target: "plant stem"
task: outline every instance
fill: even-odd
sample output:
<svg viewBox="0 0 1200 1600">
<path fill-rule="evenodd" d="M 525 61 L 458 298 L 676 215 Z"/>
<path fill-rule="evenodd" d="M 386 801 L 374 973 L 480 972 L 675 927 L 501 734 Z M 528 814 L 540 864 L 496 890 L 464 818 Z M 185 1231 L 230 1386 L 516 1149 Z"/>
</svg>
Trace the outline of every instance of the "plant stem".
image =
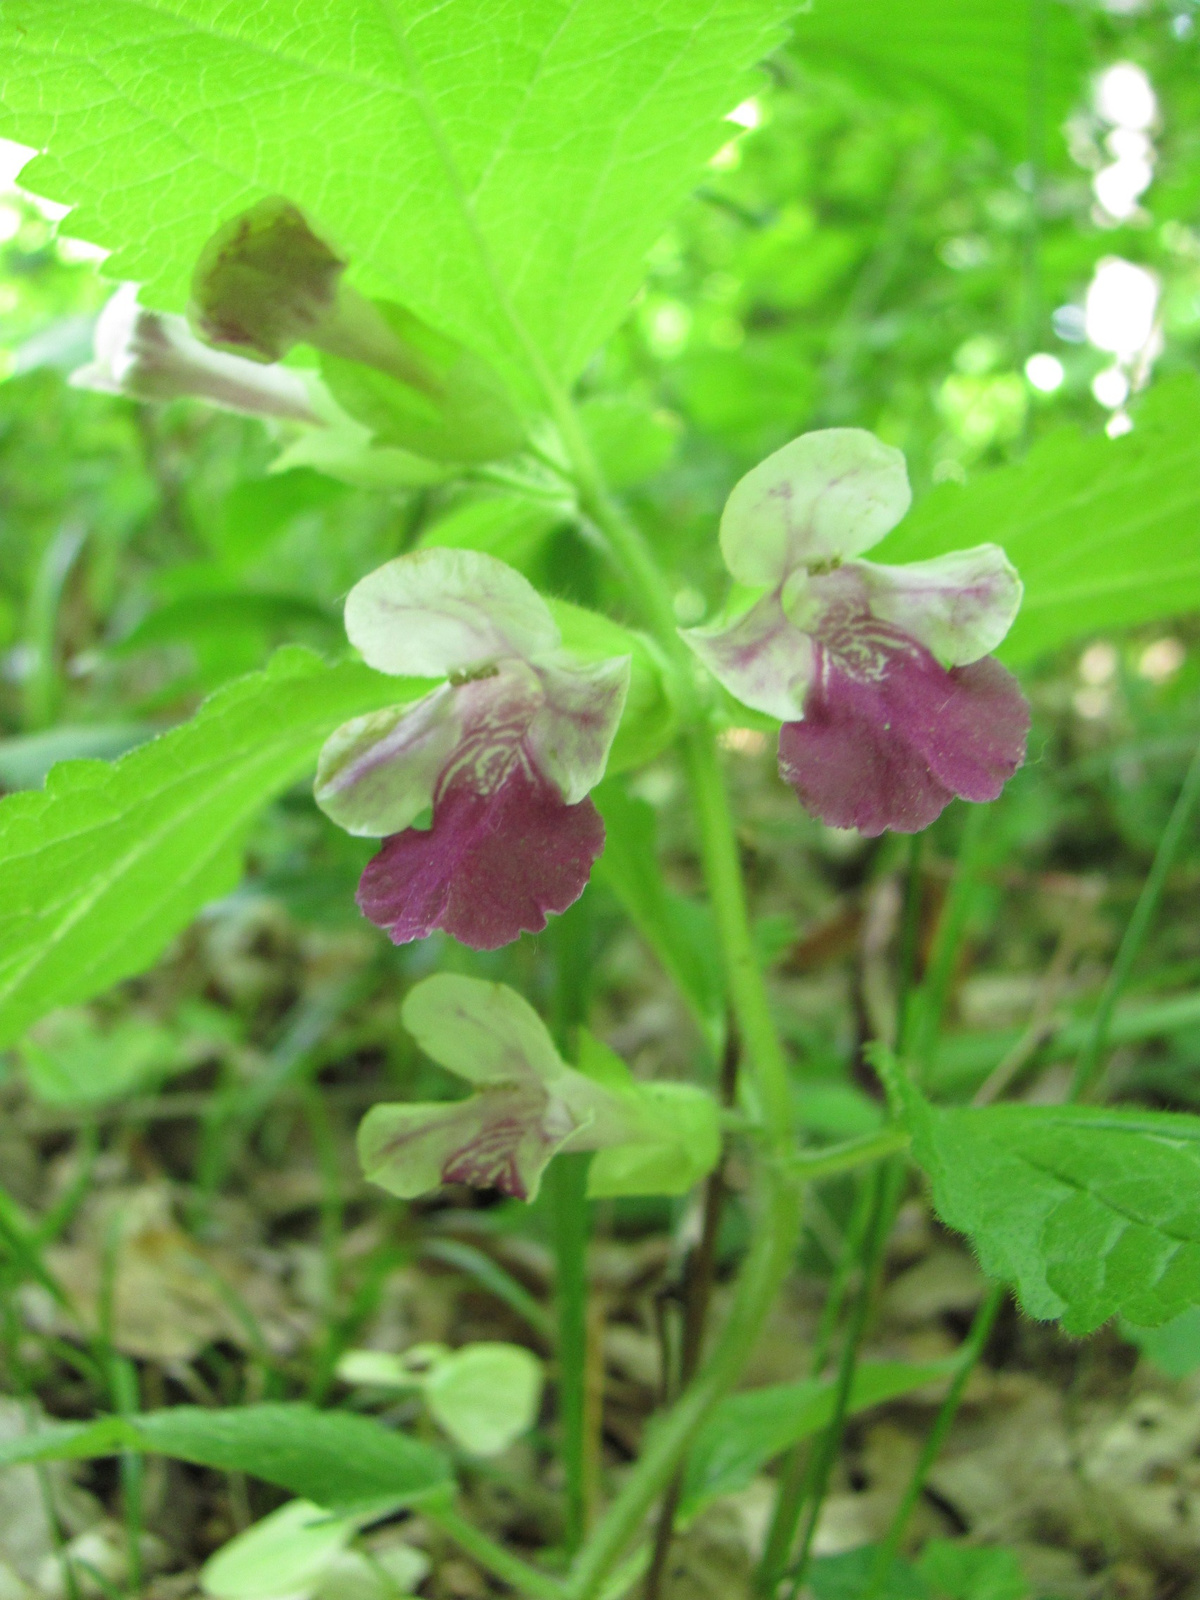
<svg viewBox="0 0 1200 1600">
<path fill-rule="evenodd" d="M 798 1232 L 799 1185 L 782 1170 L 777 1158 L 787 1151 L 792 1124 L 787 1062 L 776 1029 L 752 936 L 734 825 L 713 730 L 702 720 L 703 705 L 692 655 L 678 635 L 672 592 L 640 530 L 609 495 L 573 405 L 551 386 L 546 389 L 577 482 L 582 510 L 602 532 L 672 673 L 671 691 L 684 723 L 684 752 L 699 829 L 706 882 L 717 924 L 731 1004 L 748 1066 L 749 1088 L 771 1152 L 757 1174 L 758 1209 L 754 1241 L 742 1269 L 731 1313 L 709 1360 L 651 1432 L 645 1451 L 575 1560 L 570 1587 L 573 1600 L 594 1600 L 611 1569 L 629 1547 L 651 1505 L 666 1487 L 709 1408 L 738 1380 L 789 1266 Z"/>
<path fill-rule="evenodd" d="M 727 1150 L 710 1176 L 705 1189 L 704 1212 L 700 1239 L 688 1258 L 685 1276 L 685 1309 L 680 1366 L 680 1380 L 684 1387 L 696 1376 L 702 1354 L 715 1271 L 718 1240 L 728 1189 L 726 1174 Z M 643 1600 L 658 1600 L 674 1531 L 675 1519 L 684 1482 L 682 1471 L 677 1471 L 663 1498 Z M 730 1107 L 736 1100 L 739 1046 L 735 1028 L 729 1028 L 723 1060 L 720 1090 L 722 1105 Z"/>
<path fill-rule="evenodd" d="M 937 924 L 923 981 L 912 999 L 909 1023 L 910 1061 L 919 1085 L 929 1071 L 967 921 L 974 906 L 980 871 L 984 861 L 987 826 L 993 814 L 991 806 L 973 803 L 967 807 L 952 883 Z"/>
<path fill-rule="evenodd" d="M 894 1214 L 895 1200 L 904 1171 L 903 1163 L 894 1158 L 872 1174 L 870 1209 L 864 1243 L 862 1282 L 852 1312 L 840 1356 L 831 1420 L 810 1463 L 805 1486 L 808 1509 L 796 1563 L 793 1569 L 789 1600 L 795 1600 L 806 1576 L 817 1524 L 844 1433 L 853 1383 L 887 1237 Z"/>
<path fill-rule="evenodd" d="M 905 1129 L 889 1125 L 876 1133 L 860 1136 L 809 1154 L 803 1150 L 788 1159 L 788 1170 L 795 1176 L 809 1182 L 831 1176 L 870 1164 L 907 1149 L 911 1137 Z"/>
<path fill-rule="evenodd" d="M 770 1528 L 756 1574 L 756 1590 L 763 1595 L 773 1594 L 782 1575 L 794 1540 L 806 1492 L 810 1452 L 807 1440 L 794 1445 L 783 1463 Z M 818 1327 L 809 1366 L 810 1376 L 817 1379 L 823 1373 L 854 1266 L 859 1257 L 872 1207 L 872 1184 L 864 1183 L 860 1187 L 845 1235 L 843 1246 Z"/>
<path fill-rule="evenodd" d="M 479 1530 L 450 1504 L 434 1503 L 422 1507 L 422 1514 L 441 1529 L 483 1568 L 530 1600 L 563 1600 L 566 1592 L 563 1584 L 553 1577 L 540 1571 L 512 1554 L 504 1547 Z"/>
<path fill-rule="evenodd" d="M 734 1385 L 751 1353 L 763 1323 L 791 1263 L 796 1238 L 799 1209 L 797 1186 L 773 1165 L 764 1163 L 759 1176 L 759 1203 L 753 1231 L 753 1243 L 740 1274 L 734 1303 L 714 1350 L 691 1385 L 651 1428 L 643 1453 L 578 1556 L 567 1588 L 571 1600 L 593 1600 L 602 1590 L 606 1576 L 636 1536 L 646 1514 L 667 1483 L 709 1410 Z"/>
<path fill-rule="evenodd" d="M 958 1356 L 958 1370 L 928 1434 L 906 1490 L 877 1553 L 863 1600 L 879 1600 L 913 1512 L 934 1462 L 957 1415 L 966 1385 L 984 1350 L 1005 1296 L 1005 1284 L 994 1282 L 976 1315 Z"/>
<path fill-rule="evenodd" d="M 763 1123 L 770 1147 L 779 1155 L 789 1148 L 792 1136 L 791 1099 L 787 1063 L 771 1011 L 768 993 L 752 935 L 735 829 L 718 749 L 711 729 L 695 727 L 685 735 L 684 748 L 691 793 L 699 826 L 706 882 L 716 919 L 732 1006 L 750 1073 L 756 1103 L 752 1108 Z"/>
<path fill-rule="evenodd" d="M 590 1152 L 559 1155 L 547 1173 L 546 1201 L 556 1265 L 555 1293 L 558 1408 L 566 1486 L 564 1541 L 568 1556 L 574 1556 L 586 1535 L 594 1506 L 597 1457 L 589 1426 L 589 1288 L 587 1259 L 591 1225 L 587 1188 Z M 579 1029 L 586 1022 L 591 987 L 592 921 L 590 902 L 585 896 L 557 920 L 549 937 L 555 963 L 551 1023 L 559 1050 L 567 1060 L 576 1057 Z"/>
<path fill-rule="evenodd" d="M 1200 793 L 1200 746 L 1193 755 L 1171 814 L 1160 838 L 1153 862 L 1123 936 L 1092 1024 L 1091 1034 L 1075 1065 L 1069 1095 L 1071 1102 L 1080 1099 L 1092 1085 L 1106 1047 L 1113 1011 L 1144 944 L 1157 911 L 1167 879 Z"/>
<path fill-rule="evenodd" d="M 586 1192 L 591 1153 L 568 1153 L 555 1158 L 545 1177 L 556 1265 L 555 1305 L 557 1318 L 558 1413 L 562 1436 L 562 1457 L 566 1478 L 565 1546 L 571 1556 L 578 1550 L 586 1534 L 593 1498 L 587 1423 L 588 1276 L 587 1257 L 590 1223 Z"/>
<path fill-rule="evenodd" d="M 884 1539 L 878 1548 L 867 1587 L 860 1600 L 879 1600 L 897 1554 L 910 1518 L 922 1491 L 929 1472 L 943 1444 L 959 1408 L 966 1385 L 983 1352 L 1006 1291 L 1002 1284 L 992 1286 L 978 1310 L 959 1353 L 959 1364 L 951 1385 L 924 1443 L 920 1456 Z"/>
</svg>

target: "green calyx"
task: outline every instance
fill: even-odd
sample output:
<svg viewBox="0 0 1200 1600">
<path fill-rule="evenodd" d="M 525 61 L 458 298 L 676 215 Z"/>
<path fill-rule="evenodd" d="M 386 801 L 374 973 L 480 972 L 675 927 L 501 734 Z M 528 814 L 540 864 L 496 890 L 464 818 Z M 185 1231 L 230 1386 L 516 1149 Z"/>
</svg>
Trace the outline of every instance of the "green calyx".
<svg viewBox="0 0 1200 1600">
<path fill-rule="evenodd" d="M 321 352 L 322 375 L 337 401 L 354 419 L 370 428 L 380 444 L 407 450 L 436 461 L 478 463 L 513 454 L 524 446 L 525 429 L 505 388 L 486 363 L 397 304 L 370 301 L 345 281 L 348 262 L 314 231 L 300 209 L 282 197 L 268 197 L 224 224 L 206 243 L 193 274 L 190 313 L 196 329 L 210 344 L 262 362 L 280 362 L 297 343 L 309 343 Z"/>
</svg>

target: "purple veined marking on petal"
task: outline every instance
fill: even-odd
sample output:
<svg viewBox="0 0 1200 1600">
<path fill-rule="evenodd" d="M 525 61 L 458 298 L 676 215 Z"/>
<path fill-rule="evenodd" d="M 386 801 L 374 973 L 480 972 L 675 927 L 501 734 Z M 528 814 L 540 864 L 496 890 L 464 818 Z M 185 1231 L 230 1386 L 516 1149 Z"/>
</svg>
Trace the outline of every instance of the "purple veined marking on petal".
<svg viewBox="0 0 1200 1600">
<path fill-rule="evenodd" d="M 522 752 L 495 787 L 483 793 L 474 784 L 475 768 L 458 765 L 435 799 L 433 824 L 427 832 L 411 829 L 389 838 L 364 871 L 357 894 L 360 908 L 398 944 L 425 937 L 438 928 L 476 949 L 494 949 L 513 941 L 523 932 L 541 932 L 550 913 L 562 913 L 581 896 L 604 841 L 604 826 L 590 798 L 569 807 Z"/>
<path fill-rule="evenodd" d="M 521 1200 L 528 1199 L 529 1187 L 522 1169 L 522 1154 L 533 1158 L 533 1164 L 539 1169 L 560 1141 L 548 1137 L 542 1125 L 547 1102 L 546 1092 L 499 1086 L 484 1091 L 480 1098 L 487 1102 L 479 1131 L 445 1162 L 442 1171 L 443 1182 L 460 1182 L 479 1189 L 493 1188 Z"/>
<path fill-rule="evenodd" d="M 832 606 L 820 621 L 817 673 L 804 705 L 804 720 L 785 724 L 780 735 L 780 771 L 808 809 L 833 826 L 852 827 L 871 837 L 884 831 L 915 832 L 931 824 L 954 795 L 973 801 L 993 800 L 1024 760 L 1029 709 L 1013 676 L 991 657 L 947 671 L 913 638 L 849 604 Z"/>
</svg>

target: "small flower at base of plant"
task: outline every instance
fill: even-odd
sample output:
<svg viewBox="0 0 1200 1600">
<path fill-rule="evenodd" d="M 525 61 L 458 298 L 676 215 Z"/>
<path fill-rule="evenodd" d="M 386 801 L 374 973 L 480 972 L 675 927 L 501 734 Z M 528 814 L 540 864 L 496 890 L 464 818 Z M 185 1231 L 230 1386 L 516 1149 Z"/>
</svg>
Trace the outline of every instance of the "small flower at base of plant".
<svg viewBox="0 0 1200 1600">
<path fill-rule="evenodd" d="M 683 631 L 683 636 L 721 683 L 744 704 L 780 718 L 779 769 L 807 809 L 830 825 L 876 835 L 885 831 L 916 832 L 930 825 L 954 796 L 973 801 L 992 801 L 1024 760 L 1030 711 L 1014 677 L 990 655 L 1009 631 L 1022 599 L 1021 581 L 999 546 L 987 544 L 906 566 L 885 566 L 858 559 L 900 521 L 911 504 L 903 455 L 862 429 L 831 429 L 803 435 L 762 462 L 735 486 L 721 519 L 721 548 L 733 577 L 759 591 L 758 598 L 729 624 Z"/>
<path fill-rule="evenodd" d="M 535 1198 L 546 1166 L 559 1150 L 588 1150 L 621 1157 L 589 1192 L 609 1194 L 682 1193 L 716 1164 L 720 1146 L 718 1114 L 712 1098 L 689 1085 L 637 1084 L 619 1059 L 591 1040 L 591 1073 L 564 1065 L 541 1019 L 517 993 L 501 984 L 440 973 L 412 988 L 402 1010 L 402 1021 L 429 1057 L 475 1086 L 475 1092 L 462 1101 L 373 1107 L 359 1128 L 359 1153 L 367 1178 L 401 1198 L 412 1198 L 451 1182 L 500 1191 L 525 1201 Z"/>
<path fill-rule="evenodd" d="M 323 421 L 316 412 L 304 380 L 297 372 L 214 350 L 195 338 L 182 317 L 149 310 L 138 303 L 138 286 L 127 282 L 108 300 L 96 323 L 93 361 L 70 374 L 71 385 L 149 402 L 193 397 L 233 411 L 318 425 Z"/>
<path fill-rule="evenodd" d="M 358 894 L 360 908 L 398 944 L 425 937 L 437 928 L 476 948 L 493 949 L 545 926 L 547 914 L 564 912 L 582 893 L 604 840 L 603 824 L 587 794 L 601 780 L 625 702 L 630 676 L 629 656 L 586 662 L 561 649 L 561 635 L 546 604 L 524 577 L 495 558 L 469 550 L 430 548 L 390 561 L 356 585 L 346 601 L 346 631 L 369 665 L 382 672 L 448 680 L 416 702 L 361 717 L 336 730 L 320 754 L 315 795 L 323 810 L 350 833 L 385 838 L 384 847 L 364 871 Z M 412 826 L 430 805 L 433 823 L 427 830 Z"/>
</svg>

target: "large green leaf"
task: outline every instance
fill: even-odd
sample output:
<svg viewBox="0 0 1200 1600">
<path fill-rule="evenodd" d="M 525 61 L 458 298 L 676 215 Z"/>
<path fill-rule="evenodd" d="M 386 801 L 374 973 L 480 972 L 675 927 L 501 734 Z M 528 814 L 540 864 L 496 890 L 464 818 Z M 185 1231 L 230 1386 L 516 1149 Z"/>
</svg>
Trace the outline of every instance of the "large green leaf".
<svg viewBox="0 0 1200 1600">
<path fill-rule="evenodd" d="M 817 1379 L 740 1391 L 720 1402 L 698 1433 L 688 1460 L 679 1515 L 689 1517 L 714 1498 L 742 1490 L 773 1457 L 827 1425 L 833 1413 L 835 1384 Z M 920 1364 L 893 1362 L 863 1364 L 856 1373 L 850 1397 L 850 1413 L 857 1413 L 943 1378 L 953 1369 L 952 1361 Z"/>
<path fill-rule="evenodd" d="M 1087 44 L 1076 11 L 1061 0 L 986 0 L 904 0 L 815 0 L 796 20 L 796 45 L 801 57 L 847 59 L 890 87 L 913 87 L 948 101 L 964 120 L 989 132 L 1017 157 L 1029 155 L 1029 120 L 1052 134 L 1082 93 Z"/>
<path fill-rule="evenodd" d="M 933 491 L 871 555 L 882 562 L 916 561 L 989 539 L 1003 546 L 1021 574 L 1026 590 L 1022 610 L 998 655 L 1017 664 L 1079 636 L 1181 614 L 1200 605 L 1200 382 L 1188 375 L 1159 386 L 1137 409 L 1135 430 L 1117 440 L 1068 428 L 1043 440 L 1023 463 L 983 474 L 965 486 L 945 485 Z"/>
<path fill-rule="evenodd" d="M 25 185 L 76 208 L 71 233 L 116 249 L 112 274 L 151 283 L 156 299 L 180 305 L 200 248 L 219 223 L 265 195 L 279 192 L 300 205 L 360 269 L 365 287 L 395 299 L 521 378 L 542 360 L 559 379 L 572 377 L 620 318 L 641 277 L 643 256 L 709 156 L 729 135 L 721 120 L 753 87 L 747 70 L 777 43 L 793 0 L 656 0 L 638 7 L 605 0 L 336 0 L 298 7 L 293 0 L 89 0 L 7 0 L 0 22 L 0 132 L 48 152 L 22 174 Z"/>
<path fill-rule="evenodd" d="M 52 768 L 43 791 L 14 794 L 0 801 L 0 1045 L 11 1043 L 32 1021 L 57 1006 L 85 999 L 149 965 L 203 904 L 228 891 L 238 880 L 245 829 L 261 807 L 311 769 L 323 740 L 344 720 L 376 707 L 413 697 L 419 681 L 386 678 L 354 663 L 330 668 L 309 651 L 291 648 L 279 652 L 267 668 L 223 688 L 188 722 L 111 763 L 71 760 Z"/>
<path fill-rule="evenodd" d="M 999 1106 L 976 1109 L 936 1109 L 919 1104 L 911 1108 L 915 1155 L 931 1177 L 935 1204 L 945 1222 L 969 1235 L 987 1274 L 1015 1284 L 1026 1312 L 1040 1319 L 1060 1319 L 1069 1333 L 1087 1333 L 1118 1313 L 1142 1327 L 1155 1327 L 1200 1301 L 1200 1118 L 1164 1113 L 1080 1107 Z"/>
<path fill-rule="evenodd" d="M 176 1407 L 131 1418 L 109 1417 L 90 1423 L 53 1425 L 0 1442 L 0 1466 L 51 1459 L 90 1459 L 132 1449 L 167 1455 L 199 1465 L 246 1473 L 282 1487 L 329 1510 L 346 1511 L 407 1504 L 449 1488 L 452 1480 L 446 1460 L 436 1449 L 360 1415 L 339 1411 L 321 1411 L 303 1404 L 266 1404 L 226 1410 Z"/>
</svg>

